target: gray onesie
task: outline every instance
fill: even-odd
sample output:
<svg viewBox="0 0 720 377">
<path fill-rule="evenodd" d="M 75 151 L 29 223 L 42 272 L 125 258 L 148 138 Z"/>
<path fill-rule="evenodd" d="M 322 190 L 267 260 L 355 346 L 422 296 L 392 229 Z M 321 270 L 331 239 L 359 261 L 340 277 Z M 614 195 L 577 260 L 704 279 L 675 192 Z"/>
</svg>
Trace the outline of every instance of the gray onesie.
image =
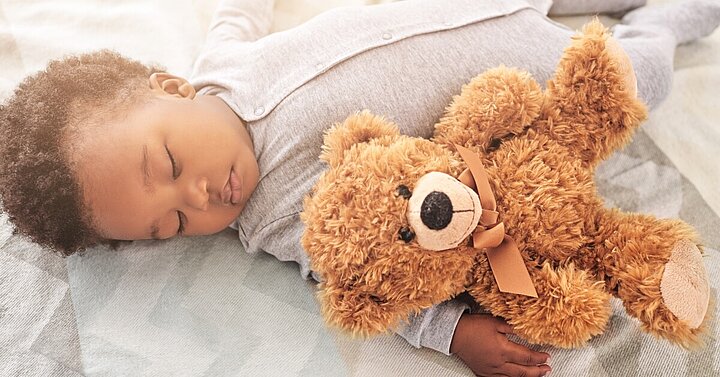
<svg viewBox="0 0 720 377">
<path fill-rule="evenodd" d="M 321 279 L 310 271 L 308 260 L 300 244 L 303 225 L 299 217 L 304 198 L 326 167 L 318 160 L 324 132 L 333 124 L 360 110 L 368 109 L 397 123 L 405 135 L 431 137 L 434 125 L 451 99 L 469 79 L 487 69 L 501 64 L 527 69 L 541 84 L 549 79 L 573 31 L 546 18 L 551 1 L 495 0 L 412 0 L 373 6 L 340 8 L 324 13 L 293 29 L 268 35 L 273 5 L 271 1 L 230 0 L 221 4 L 212 23 L 206 46 L 195 64 L 191 82 L 200 93 L 220 96 L 245 122 L 253 142 L 261 180 L 242 213 L 232 225 L 247 252 L 266 251 L 281 260 L 298 262 L 302 277 Z M 631 57 L 638 79 L 639 96 L 652 106 L 665 97 L 669 88 L 675 42 L 649 28 L 620 25 L 615 35 Z M 448 354 L 455 326 L 466 305 L 455 299 L 423 311 L 397 332 L 415 347 L 424 346 Z"/>
</svg>

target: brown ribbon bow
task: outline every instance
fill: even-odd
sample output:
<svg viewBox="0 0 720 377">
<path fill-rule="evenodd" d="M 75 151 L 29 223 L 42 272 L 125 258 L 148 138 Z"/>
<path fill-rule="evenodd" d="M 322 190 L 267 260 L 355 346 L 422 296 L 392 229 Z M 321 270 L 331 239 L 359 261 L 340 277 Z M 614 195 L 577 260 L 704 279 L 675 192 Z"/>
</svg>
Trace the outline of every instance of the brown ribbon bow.
<svg viewBox="0 0 720 377">
<path fill-rule="evenodd" d="M 505 227 L 503 222 L 497 222 L 498 215 L 495 198 L 490 186 L 487 174 L 478 155 L 469 149 L 455 144 L 458 152 L 468 167 L 462 173 L 458 179 L 478 193 L 482 208 L 482 212 L 479 223 L 472 235 L 473 239 L 473 247 L 480 249 L 486 248 L 487 257 L 500 292 L 520 294 L 537 298 L 537 293 L 516 243 L 511 237 L 505 234 Z"/>
</svg>

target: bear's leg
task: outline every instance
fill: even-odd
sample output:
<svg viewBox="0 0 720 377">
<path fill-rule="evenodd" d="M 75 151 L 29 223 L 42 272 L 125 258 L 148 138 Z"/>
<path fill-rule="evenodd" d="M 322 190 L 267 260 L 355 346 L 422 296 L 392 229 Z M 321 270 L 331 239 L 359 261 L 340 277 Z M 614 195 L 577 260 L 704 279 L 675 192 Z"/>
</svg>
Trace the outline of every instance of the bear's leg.
<svg viewBox="0 0 720 377">
<path fill-rule="evenodd" d="M 538 294 L 537 298 L 499 292 L 491 274 L 487 273 L 476 277 L 478 284 L 469 291 L 476 301 L 494 315 L 502 317 L 514 328 L 515 333 L 533 344 L 549 344 L 557 347 L 566 348 L 582 346 L 592 337 L 603 332 L 611 313 L 610 301 L 611 295 L 605 291 L 603 282 L 596 280 L 593 275 L 577 269 L 571 264 L 566 266 L 554 268 L 547 262 L 540 268 L 533 269 L 531 275 Z"/>
<path fill-rule="evenodd" d="M 547 84 L 543 109 L 538 121 L 532 126 L 539 132 L 549 136 L 568 148 L 571 154 L 591 168 L 629 140 L 631 135 L 648 114 L 646 108 L 637 97 L 637 80 L 630 57 L 625 53 L 618 42 L 609 37 L 609 32 L 597 21 L 586 24 L 581 34 L 574 37 L 570 46 L 566 48 L 553 78 Z"/>
<path fill-rule="evenodd" d="M 697 245 L 696 235 L 690 226 L 680 220 L 660 219 L 648 215 L 626 214 L 616 210 L 605 210 L 599 214 L 597 222 L 600 226 L 600 232 L 595 244 L 596 251 L 602 262 L 601 272 L 604 272 L 607 287 L 622 300 L 628 313 L 641 321 L 643 328 L 651 333 L 668 339 L 686 348 L 698 343 L 700 334 L 705 327 L 710 297 L 708 277 L 704 265 L 701 252 Z"/>
</svg>

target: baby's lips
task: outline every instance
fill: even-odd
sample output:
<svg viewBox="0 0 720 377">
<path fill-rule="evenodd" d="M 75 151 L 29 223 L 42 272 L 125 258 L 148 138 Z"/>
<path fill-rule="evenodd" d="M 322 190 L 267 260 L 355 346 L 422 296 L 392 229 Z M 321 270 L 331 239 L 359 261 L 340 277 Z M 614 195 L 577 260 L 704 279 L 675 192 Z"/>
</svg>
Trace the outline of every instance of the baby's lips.
<svg viewBox="0 0 720 377">
<path fill-rule="evenodd" d="M 233 205 L 239 203 L 242 197 L 242 186 L 239 177 L 235 173 L 233 168 L 230 175 L 230 181 L 231 198 L 230 200 Z"/>
<path fill-rule="evenodd" d="M 223 188 L 220 195 L 220 198 L 223 205 L 228 205 L 231 203 L 232 191 L 230 181 L 229 183 L 229 179 L 228 182 Z"/>
</svg>

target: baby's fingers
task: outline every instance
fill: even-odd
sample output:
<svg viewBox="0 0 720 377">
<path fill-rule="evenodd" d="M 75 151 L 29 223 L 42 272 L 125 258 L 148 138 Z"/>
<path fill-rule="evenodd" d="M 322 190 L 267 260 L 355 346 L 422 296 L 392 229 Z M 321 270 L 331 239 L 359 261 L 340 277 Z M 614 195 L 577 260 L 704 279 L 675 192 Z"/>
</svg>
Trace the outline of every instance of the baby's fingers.
<svg viewBox="0 0 720 377">
<path fill-rule="evenodd" d="M 508 341 L 504 355 L 505 360 L 508 362 L 521 365 L 534 366 L 546 363 L 549 359 L 550 355 L 543 352 L 537 352 L 530 349 L 519 344 Z"/>
<path fill-rule="evenodd" d="M 546 365 L 538 366 L 527 366 L 508 363 L 500 368 L 499 372 L 505 375 L 515 377 L 541 377 L 545 375 L 550 372 L 550 368 Z"/>
</svg>

